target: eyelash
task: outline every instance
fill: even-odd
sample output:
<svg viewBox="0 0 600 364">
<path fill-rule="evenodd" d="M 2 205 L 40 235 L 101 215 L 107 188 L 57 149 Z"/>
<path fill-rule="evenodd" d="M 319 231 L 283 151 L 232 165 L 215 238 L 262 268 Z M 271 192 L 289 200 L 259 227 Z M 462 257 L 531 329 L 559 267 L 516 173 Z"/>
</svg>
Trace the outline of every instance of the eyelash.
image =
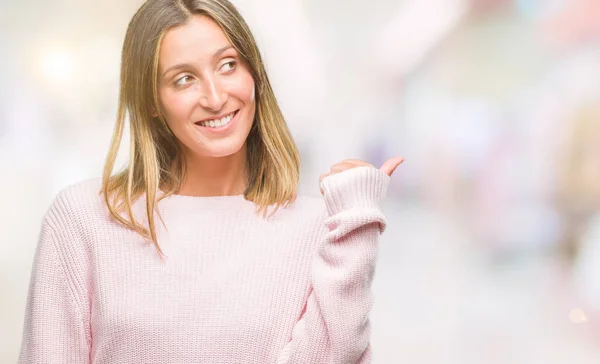
<svg viewBox="0 0 600 364">
<path fill-rule="evenodd" d="M 186 86 L 184 85 L 186 84 L 180 84 L 180 81 L 186 78 L 190 78 L 192 76 L 188 75 L 185 75 L 178 79 L 174 82 L 175 86 L 180 87 Z M 234 70 L 237 63 L 235 60 L 233 60 L 223 64 L 223 66 L 229 64 L 231 64 L 231 69 L 227 71 L 231 71 Z"/>
<path fill-rule="evenodd" d="M 186 85 L 184 84 L 180 84 L 180 81 L 186 78 L 190 78 L 192 76 L 186 75 L 178 79 L 174 82 L 174 85 L 178 87 L 182 87 Z"/>
<path fill-rule="evenodd" d="M 227 62 L 223 64 L 223 66 L 228 64 L 232 64 L 231 69 L 231 70 L 235 69 L 235 67 L 237 63 L 235 60 L 234 60 Z"/>
</svg>

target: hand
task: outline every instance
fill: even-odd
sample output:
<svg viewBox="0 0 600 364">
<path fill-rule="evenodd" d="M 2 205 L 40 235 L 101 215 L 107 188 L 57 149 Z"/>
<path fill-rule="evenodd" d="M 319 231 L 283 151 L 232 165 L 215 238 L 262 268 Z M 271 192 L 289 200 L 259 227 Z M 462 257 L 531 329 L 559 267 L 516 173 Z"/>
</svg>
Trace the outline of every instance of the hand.
<svg viewBox="0 0 600 364">
<path fill-rule="evenodd" d="M 325 173 L 320 175 L 319 182 L 320 184 L 324 178 L 331 175 L 342 172 L 342 171 L 362 166 L 369 166 L 375 168 L 377 168 L 373 165 L 361 160 L 353 159 L 347 159 L 339 163 L 335 164 L 330 168 L 330 172 Z M 391 176 L 395 169 L 399 165 L 404 161 L 404 158 L 400 156 L 396 156 L 386 161 L 379 169 L 383 172 L 390 176 Z M 321 194 L 325 193 L 324 192 L 321 187 L 320 190 Z"/>
</svg>

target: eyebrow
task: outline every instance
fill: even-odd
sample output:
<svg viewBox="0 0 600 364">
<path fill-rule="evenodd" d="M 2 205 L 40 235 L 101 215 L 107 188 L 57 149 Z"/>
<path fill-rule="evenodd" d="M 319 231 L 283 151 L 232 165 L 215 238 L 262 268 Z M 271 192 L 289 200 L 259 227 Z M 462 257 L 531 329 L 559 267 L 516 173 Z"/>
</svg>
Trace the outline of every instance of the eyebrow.
<svg viewBox="0 0 600 364">
<path fill-rule="evenodd" d="M 167 73 L 168 73 L 174 70 L 179 69 L 187 68 L 191 67 L 189 64 L 185 63 L 181 64 L 178 64 L 170 67 L 166 69 L 163 73 L 163 77 L 165 77 Z M 214 59 L 220 56 L 221 54 L 230 49 L 234 47 L 232 45 L 228 45 L 223 47 L 216 51 L 212 57 Z"/>
</svg>

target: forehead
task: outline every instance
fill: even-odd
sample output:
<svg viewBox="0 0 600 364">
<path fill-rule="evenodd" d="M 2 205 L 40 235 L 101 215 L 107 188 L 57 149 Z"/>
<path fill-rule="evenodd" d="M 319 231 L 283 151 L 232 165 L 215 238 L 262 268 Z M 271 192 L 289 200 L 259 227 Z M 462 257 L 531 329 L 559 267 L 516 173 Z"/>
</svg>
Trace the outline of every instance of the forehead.
<svg viewBox="0 0 600 364">
<path fill-rule="evenodd" d="M 182 62 L 191 62 L 201 60 L 209 60 L 216 51 L 226 46 L 231 44 L 225 34 L 217 23 L 209 17 L 204 15 L 193 15 L 186 24 L 168 30 L 163 39 L 161 44 L 159 56 L 159 62 L 161 67 L 167 67 L 175 63 Z"/>
</svg>

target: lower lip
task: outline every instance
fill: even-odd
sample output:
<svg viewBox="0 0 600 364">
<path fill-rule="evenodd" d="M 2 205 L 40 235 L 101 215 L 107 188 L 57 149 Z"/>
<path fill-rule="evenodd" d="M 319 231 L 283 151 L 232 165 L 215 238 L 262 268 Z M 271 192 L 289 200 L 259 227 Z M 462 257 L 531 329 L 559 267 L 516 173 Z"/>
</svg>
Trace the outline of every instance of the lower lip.
<svg viewBox="0 0 600 364">
<path fill-rule="evenodd" d="M 216 127 L 209 127 L 203 126 L 199 124 L 195 124 L 205 131 L 207 132 L 214 133 L 222 133 L 226 132 L 232 128 L 232 126 L 237 119 L 240 110 L 239 110 L 237 111 L 236 111 L 234 116 L 228 124 L 224 126 Z"/>
</svg>

